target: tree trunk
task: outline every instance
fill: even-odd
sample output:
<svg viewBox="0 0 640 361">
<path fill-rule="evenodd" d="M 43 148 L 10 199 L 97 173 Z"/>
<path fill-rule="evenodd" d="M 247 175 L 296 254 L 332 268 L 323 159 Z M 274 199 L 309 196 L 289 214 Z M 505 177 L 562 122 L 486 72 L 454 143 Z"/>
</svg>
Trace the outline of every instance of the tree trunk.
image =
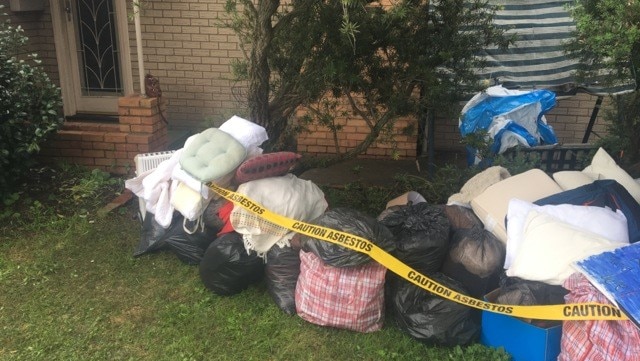
<svg viewBox="0 0 640 361">
<path fill-rule="evenodd" d="M 280 4 L 280 0 L 260 0 L 257 6 L 256 21 L 254 31 L 254 43 L 251 50 L 249 70 L 249 89 L 248 100 L 250 120 L 264 127 L 270 132 L 271 127 L 271 120 L 269 111 L 270 71 L 268 60 L 268 50 L 273 37 L 273 31 L 272 18 L 277 11 Z"/>
</svg>

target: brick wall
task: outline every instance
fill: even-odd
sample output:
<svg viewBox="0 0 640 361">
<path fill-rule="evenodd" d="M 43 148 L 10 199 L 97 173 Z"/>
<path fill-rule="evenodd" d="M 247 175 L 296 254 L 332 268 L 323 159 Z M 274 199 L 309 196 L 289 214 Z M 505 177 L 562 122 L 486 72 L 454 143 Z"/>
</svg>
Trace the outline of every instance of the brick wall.
<svg viewBox="0 0 640 361">
<path fill-rule="evenodd" d="M 145 69 L 159 78 L 164 97 L 170 99 L 168 118 L 172 126 L 180 128 L 202 128 L 208 126 L 218 126 L 234 114 L 242 114 L 246 112 L 245 102 L 242 98 L 245 91 L 242 85 L 235 84 L 231 79 L 231 65 L 232 61 L 243 57 L 235 34 L 230 29 L 220 26 L 220 19 L 225 17 L 224 7 L 226 0 L 205 0 L 195 1 L 173 0 L 145 0 L 141 20 Z M 134 83 L 138 80 L 136 46 L 134 27 L 130 26 L 131 49 L 134 73 Z"/>
<path fill-rule="evenodd" d="M 333 134 L 328 128 L 321 125 L 310 125 L 307 132 L 300 134 L 297 138 L 297 152 L 312 155 L 324 155 L 340 153 L 344 153 L 358 144 L 363 141 L 370 132 L 369 128 L 364 120 L 356 118 L 348 119 L 343 117 L 337 119 L 336 124 L 342 126 L 342 128 L 337 135 L 339 151 L 336 151 L 336 143 L 333 137 Z M 403 119 L 396 122 L 393 128 L 393 139 L 385 139 L 385 136 L 381 136 L 379 140 L 372 144 L 362 156 L 368 158 L 388 158 L 396 156 L 402 158 L 414 157 L 416 155 L 417 139 L 417 135 L 404 135 L 404 128 L 413 120 Z"/>
<path fill-rule="evenodd" d="M 144 0 L 141 18 L 145 68 L 159 78 L 164 97 L 170 102 L 165 113 L 171 127 L 197 130 L 212 126 L 218 126 L 233 114 L 246 115 L 246 105 L 243 99 L 246 89 L 242 84 L 236 84 L 231 79 L 231 65 L 234 60 L 243 58 L 236 35 L 230 30 L 220 25 L 220 19 L 225 18 L 224 6 L 227 0 Z M 44 12 L 20 13 L 10 13 L 15 24 L 20 24 L 30 38 L 30 49 L 38 53 L 52 79 L 59 84 L 49 3 L 47 1 Z M 547 117 L 562 143 L 580 143 L 595 100 L 592 96 L 581 94 L 575 97 L 560 101 Z M 391 143 L 378 142 L 364 155 L 370 157 L 386 157 L 397 151 L 398 155 L 410 156 L 416 150 L 417 136 L 403 136 L 396 138 L 396 150 Z M 452 119 L 439 119 L 436 123 L 436 136 L 435 147 L 441 149 L 461 149 L 456 117 Z M 300 151 L 312 154 L 331 146 L 325 128 L 313 128 L 313 136 L 303 135 L 299 138 Z M 129 32 L 134 88 L 139 90 L 135 32 L 132 19 L 130 21 Z M 349 147 L 362 136 L 363 127 L 356 122 L 354 126 L 340 133 L 341 147 Z M 605 131 L 601 115 L 596 123 L 596 131 L 601 134 Z M 9 0 L 0 0 L 0 4 L 9 5 Z M 401 126 L 396 129 L 396 133 L 401 134 Z"/>
<path fill-rule="evenodd" d="M 136 154 L 167 150 L 167 127 L 159 111 L 165 112 L 167 107 L 166 100 L 158 104 L 158 98 L 145 98 L 135 95 L 119 98 L 119 115 L 117 123 L 101 123 L 81 121 L 66 121 L 62 129 L 44 144 L 41 153 L 41 159 L 46 162 L 54 162 L 65 161 L 94 168 L 98 168 L 116 174 L 133 175 L 135 170 L 133 160 Z"/>
</svg>

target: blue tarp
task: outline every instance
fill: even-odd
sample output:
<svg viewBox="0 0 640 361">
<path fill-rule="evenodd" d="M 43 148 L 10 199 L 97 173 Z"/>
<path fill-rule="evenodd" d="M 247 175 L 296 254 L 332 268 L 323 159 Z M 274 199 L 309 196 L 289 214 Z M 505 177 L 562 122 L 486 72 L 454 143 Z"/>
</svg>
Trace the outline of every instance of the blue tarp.
<svg viewBox="0 0 640 361">
<path fill-rule="evenodd" d="M 546 90 L 537 90 L 529 91 L 509 90 L 500 86 L 493 86 L 474 96 L 464 107 L 461 114 L 459 126 L 462 137 L 481 131 L 486 131 L 492 140 L 491 149 L 492 153 L 497 154 L 502 153 L 509 148 L 519 145 L 527 147 L 531 147 L 543 144 L 557 144 L 557 138 L 551 126 L 547 124 L 544 114 L 556 106 L 556 96 L 554 92 Z"/>
</svg>

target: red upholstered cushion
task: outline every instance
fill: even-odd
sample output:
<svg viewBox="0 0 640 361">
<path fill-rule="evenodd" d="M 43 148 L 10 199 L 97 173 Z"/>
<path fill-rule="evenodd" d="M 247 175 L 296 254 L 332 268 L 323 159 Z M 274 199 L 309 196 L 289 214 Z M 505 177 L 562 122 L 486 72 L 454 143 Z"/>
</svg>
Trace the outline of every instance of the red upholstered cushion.
<svg viewBox="0 0 640 361">
<path fill-rule="evenodd" d="M 288 173 L 301 157 L 301 155 L 291 152 L 276 152 L 272 153 L 266 153 L 246 160 L 237 168 L 235 176 L 237 183 L 243 183 L 254 180 L 283 175 Z"/>
</svg>

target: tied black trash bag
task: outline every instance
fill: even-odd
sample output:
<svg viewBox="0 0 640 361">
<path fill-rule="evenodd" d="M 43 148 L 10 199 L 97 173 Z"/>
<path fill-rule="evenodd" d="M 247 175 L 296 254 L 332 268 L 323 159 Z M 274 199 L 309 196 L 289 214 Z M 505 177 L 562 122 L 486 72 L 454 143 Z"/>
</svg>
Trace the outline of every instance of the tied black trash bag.
<svg viewBox="0 0 640 361">
<path fill-rule="evenodd" d="M 392 251 L 395 247 L 393 236 L 389 230 L 374 218 L 364 213 L 357 210 L 345 208 L 335 208 L 328 211 L 310 223 L 358 236 L 367 240 L 388 252 Z M 367 254 L 355 251 L 330 242 L 302 235 L 301 240 L 302 250 L 306 252 L 312 252 L 326 264 L 335 267 L 349 267 L 361 265 L 372 260 Z M 353 239 L 344 239 L 342 242 L 356 247 L 365 250 L 365 244 Z M 330 232 L 324 235 L 332 238 L 332 233 Z"/>
<path fill-rule="evenodd" d="M 226 223 L 221 219 L 218 214 L 220 210 L 228 201 L 224 198 L 219 198 L 209 202 L 207 206 L 204 210 L 202 216 L 202 220 L 205 226 L 213 230 L 216 234 L 220 232 Z"/>
<path fill-rule="evenodd" d="M 504 304 L 528 306 L 533 305 L 559 305 L 565 303 L 565 296 L 570 292 L 563 287 L 558 285 L 550 285 L 543 282 L 527 280 L 517 277 L 508 277 L 503 273 L 500 281 L 500 285 L 495 298 L 495 303 Z M 561 321 L 539 320 L 531 320 L 531 323 L 539 327 L 546 328 L 561 324 Z"/>
<path fill-rule="evenodd" d="M 461 206 L 455 205 L 444 205 L 442 207 L 445 214 L 449 220 L 452 233 L 460 229 L 468 229 L 473 228 L 477 226 L 484 227 L 482 222 L 473 211 L 472 209 Z"/>
<path fill-rule="evenodd" d="M 450 222 L 441 207 L 430 205 L 424 202 L 413 205 L 402 206 L 382 219 L 381 223 L 390 229 L 396 240 L 396 251 L 392 254 L 404 263 L 418 271 L 426 274 L 439 271 L 443 261 L 448 251 L 450 232 Z"/>
<path fill-rule="evenodd" d="M 206 288 L 218 295 L 230 296 L 239 293 L 244 290 L 250 285 L 260 281 L 264 273 L 264 263 L 262 258 L 258 256 L 255 251 L 248 252 L 245 248 L 242 235 L 236 232 L 232 232 L 222 235 L 214 240 L 207 249 L 201 262 L 199 269 L 200 277 Z"/>
<path fill-rule="evenodd" d="M 479 311 L 467 306 L 445 299 L 396 276 L 386 287 L 387 306 L 393 323 L 402 331 L 417 340 L 426 344 L 445 346 L 467 345 L 477 340 L 480 329 L 479 319 L 478 315 Z M 432 280 L 459 293 L 467 294 L 462 285 L 456 281 L 440 273 L 435 273 L 429 276 Z"/>
<path fill-rule="evenodd" d="M 278 307 L 287 314 L 292 315 L 296 314 L 295 294 L 296 286 L 300 272 L 300 262 L 299 254 L 300 250 L 292 247 L 280 247 L 276 245 L 269 250 L 266 255 L 265 276 L 268 292 Z"/>
<path fill-rule="evenodd" d="M 509 277 L 503 274 L 500 280 L 498 295 L 495 299 L 495 303 L 527 306 L 530 305 L 545 305 L 564 304 L 564 297 L 568 294 L 568 290 L 561 286 L 557 285 L 550 285 L 543 282 L 527 280 L 517 277 Z"/>
<path fill-rule="evenodd" d="M 470 229 L 460 229 L 453 233 L 449 250 L 442 267 L 442 273 L 462 283 L 472 297 L 481 299 L 484 295 L 498 287 L 503 268 L 506 251 L 504 244 L 491 233 L 480 226 L 476 226 Z"/>
<path fill-rule="evenodd" d="M 189 229 L 196 228 L 196 231 L 192 234 L 187 233 L 184 228 L 184 217 L 178 212 L 174 212 L 170 226 L 166 229 L 156 222 L 153 213 L 147 211 L 142 225 L 140 241 L 134 251 L 133 256 L 138 257 L 144 254 L 164 250 L 168 250 L 172 252 L 183 262 L 193 265 L 198 265 L 208 247 L 216 237 L 216 233 L 205 227 L 191 227 L 190 221 L 185 224 Z"/>
</svg>

